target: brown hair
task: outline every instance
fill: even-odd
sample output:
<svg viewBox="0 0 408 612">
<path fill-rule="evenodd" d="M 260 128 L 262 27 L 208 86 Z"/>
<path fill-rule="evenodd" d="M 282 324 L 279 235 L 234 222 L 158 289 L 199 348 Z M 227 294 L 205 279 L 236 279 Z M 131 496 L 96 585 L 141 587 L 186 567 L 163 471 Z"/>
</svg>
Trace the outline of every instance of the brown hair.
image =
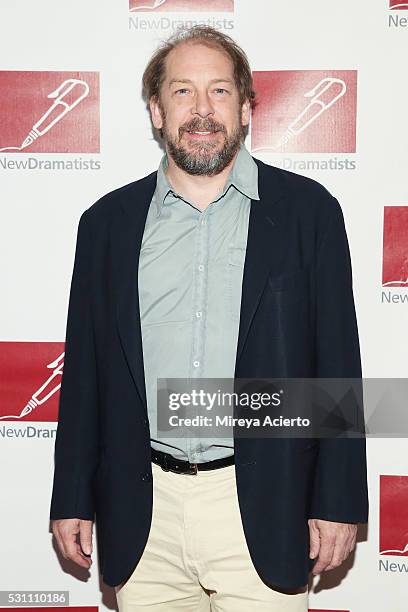
<svg viewBox="0 0 408 612">
<path fill-rule="evenodd" d="M 143 97 L 148 104 L 151 97 L 160 103 L 160 90 L 165 77 L 165 61 L 170 51 L 180 44 L 186 42 L 206 44 L 211 47 L 220 48 L 227 53 L 233 64 L 235 82 L 238 89 L 240 105 L 248 98 L 252 109 L 256 106 L 252 75 L 248 59 L 245 53 L 237 43 L 229 36 L 209 26 L 203 25 L 196 25 L 189 28 L 183 28 L 179 29 L 158 47 L 147 64 L 142 78 L 143 90 Z"/>
</svg>

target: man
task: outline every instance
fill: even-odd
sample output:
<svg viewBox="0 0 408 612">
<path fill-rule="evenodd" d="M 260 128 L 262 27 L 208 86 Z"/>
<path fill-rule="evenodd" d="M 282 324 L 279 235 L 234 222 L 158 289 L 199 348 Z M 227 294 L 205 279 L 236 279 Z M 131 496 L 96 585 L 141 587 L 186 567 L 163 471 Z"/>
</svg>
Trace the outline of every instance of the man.
<svg viewBox="0 0 408 612">
<path fill-rule="evenodd" d="M 153 124 L 163 138 L 166 151 L 157 172 L 106 195 L 81 215 L 70 295 L 51 510 L 52 527 L 63 556 L 89 569 L 95 513 L 101 571 L 105 582 L 115 588 L 120 610 L 207 610 L 305 612 L 308 607 L 308 571 L 316 574 L 339 566 L 355 547 L 357 523 L 368 521 L 365 438 L 348 439 L 322 438 L 159 438 L 157 431 L 157 378 L 362 377 L 348 244 L 340 204 L 318 182 L 278 169 L 250 156 L 243 143 L 255 98 L 247 57 L 231 38 L 209 27 L 197 26 L 174 35 L 153 54 L 142 80 Z"/>
</svg>

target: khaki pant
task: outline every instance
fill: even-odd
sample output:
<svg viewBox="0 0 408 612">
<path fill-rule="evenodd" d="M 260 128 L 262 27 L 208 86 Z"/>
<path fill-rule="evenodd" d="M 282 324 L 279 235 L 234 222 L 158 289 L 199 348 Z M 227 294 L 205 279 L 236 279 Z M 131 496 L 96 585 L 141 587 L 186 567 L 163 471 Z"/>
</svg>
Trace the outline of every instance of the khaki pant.
<svg viewBox="0 0 408 612">
<path fill-rule="evenodd" d="M 278 592 L 265 584 L 258 575 L 250 558 L 243 530 L 238 503 L 234 465 L 208 471 L 198 471 L 197 476 L 163 471 L 160 466 L 152 463 L 154 490 L 152 524 L 148 540 L 141 559 L 128 580 L 115 588 L 119 612 L 157 611 L 176 612 L 184 611 L 193 612 L 308 612 L 308 592 L 306 584 L 303 591 L 292 594 Z M 260 508 L 260 512 L 268 510 Z"/>
</svg>

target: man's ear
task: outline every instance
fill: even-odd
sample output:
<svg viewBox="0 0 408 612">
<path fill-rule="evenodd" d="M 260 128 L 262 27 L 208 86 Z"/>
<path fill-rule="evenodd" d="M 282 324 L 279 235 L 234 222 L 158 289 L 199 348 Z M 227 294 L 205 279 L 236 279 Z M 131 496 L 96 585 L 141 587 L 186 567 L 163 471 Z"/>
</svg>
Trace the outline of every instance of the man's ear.
<svg viewBox="0 0 408 612">
<path fill-rule="evenodd" d="M 163 124 L 163 120 L 161 107 L 159 102 L 153 95 L 149 102 L 149 104 L 151 115 L 152 122 L 155 128 L 158 129 L 162 128 Z"/>
<path fill-rule="evenodd" d="M 249 100 L 244 100 L 246 101 L 242 104 L 241 113 L 241 121 L 243 126 L 249 125 L 251 108 Z"/>
</svg>

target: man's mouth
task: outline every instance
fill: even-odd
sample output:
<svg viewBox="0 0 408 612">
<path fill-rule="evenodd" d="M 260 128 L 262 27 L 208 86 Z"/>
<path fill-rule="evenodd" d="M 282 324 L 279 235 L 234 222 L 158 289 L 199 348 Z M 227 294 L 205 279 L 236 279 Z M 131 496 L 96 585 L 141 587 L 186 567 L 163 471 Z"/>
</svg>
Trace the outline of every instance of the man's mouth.
<svg viewBox="0 0 408 612">
<path fill-rule="evenodd" d="M 187 132 L 190 136 L 198 138 L 211 137 L 218 133 L 218 131 L 201 131 L 191 130 L 187 130 Z"/>
</svg>

